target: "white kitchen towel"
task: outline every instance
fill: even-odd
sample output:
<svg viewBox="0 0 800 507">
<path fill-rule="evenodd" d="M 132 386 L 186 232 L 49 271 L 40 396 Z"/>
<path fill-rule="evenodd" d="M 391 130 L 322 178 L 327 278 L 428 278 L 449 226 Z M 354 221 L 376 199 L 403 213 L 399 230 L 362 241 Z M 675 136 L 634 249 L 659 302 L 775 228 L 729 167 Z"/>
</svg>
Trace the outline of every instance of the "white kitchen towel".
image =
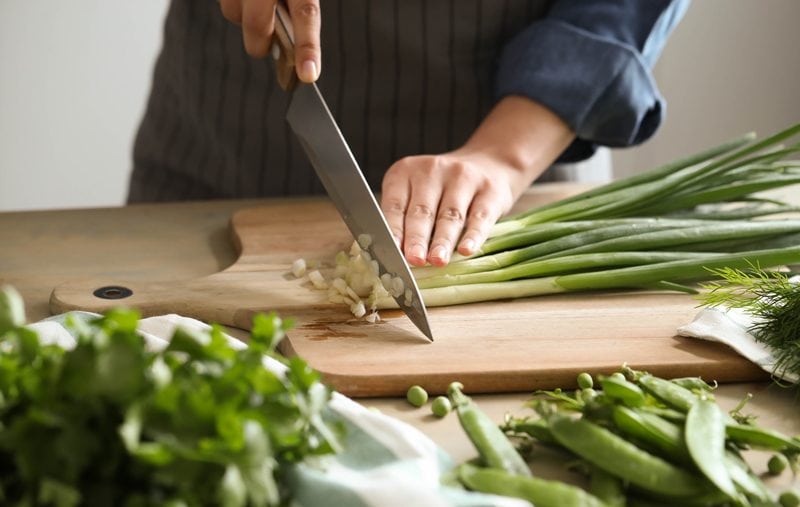
<svg viewBox="0 0 800 507">
<path fill-rule="evenodd" d="M 450 485 L 442 484 L 442 480 L 454 467 L 452 459 L 430 439 L 414 427 L 384 414 L 372 411 L 338 393 L 334 393 L 329 405 L 331 417 L 340 420 L 347 430 L 342 453 L 304 462 L 292 470 L 289 479 L 295 494 L 292 505 L 300 507 L 406 507 L 413 506 L 514 507 L 531 506 L 528 502 L 509 498 L 475 493 Z M 151 350 L 159 350 L 165 347 L 176 326 L 204 330 L 210 327 L 201 321 L 172 314 L 139 320 L 139 329 Z M 43 341 L 69 348 L 76 346 L 75 339 L 63 325 L 69 315 L 96 316 L 83 312 L 70 312 L 27 326 L 37 332 Z M 265 357 L 265 366 L 275 371 L 283 371 L 284 365 L 269 357 Z M 226 335 L 227 340 L 235 347 L 244 349 L 247 345 L 236 338 Z"/>
<path fill-rule="evenodd" d="M 755 337 L 749 332 L 754 323 L 754 318 L 746 312 L 735 308 L 714 307 L 702 309 L 691 323 L 678 328 L 677 333 L 681 336 L 696 338 L 724 343 L 775 377 L 790 383 L 800 383 L 800 376 L 790 372 L 775 370 L 776 360 L 769 348 L 763 344 L 756 341 Z"/>
</svg>

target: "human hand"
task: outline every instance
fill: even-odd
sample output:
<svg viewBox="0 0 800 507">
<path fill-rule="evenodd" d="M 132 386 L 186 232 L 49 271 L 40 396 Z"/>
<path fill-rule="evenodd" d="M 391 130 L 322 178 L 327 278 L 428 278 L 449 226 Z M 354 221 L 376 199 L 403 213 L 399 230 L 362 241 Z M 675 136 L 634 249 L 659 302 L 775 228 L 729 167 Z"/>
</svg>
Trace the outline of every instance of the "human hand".
<svg viewBox="0 0 800 507">
<path fill-rule="evenodd" d="M 472 255 L 485 240 L 497 219 L 508 211 L 527 183 L 520 179 L 518 171 L 502 161 L 485 153 L 458 150 L 441 155 L 426 155 L 407 157 L 394 164 L 384 176 L 381 205 L 391 229 L 410 264 L 417 266 L 425 265 L 426 261 L 435 266 L 447 265 L 455 248 L 463 255 Z"/>
<path fill-rule="evenodd" d="M 295 53 L 295 66 L 298 77 L 301 81 L 309 83 L 317 80 L 320 74 L 321 68 L 320 32 L 321 22 L 319 0 L 288 0 L 284 3 L 288 8 L 294 33 Z M 244 45 L 247 53 L 255 58 L 262 58 L 269 54 L 274 28 L 276 6 L 279 0 L 219 0 L 221 9 L 225 18 L 242 27 Z"/>
<path fill-rule="evenodd" d="M 550 165 L 574 138 L 574 134 L 564 122 L 549 110 L 527 98 L 511 96 L 501 100 L 490 113 L 463 147 L 442 155 L 422 155 L 403 158 L 390 167 L 383 179 L 381 205 L 391 230 L 410 265 L 421 266 L 427 262 L 435 266 L 447 265 L 455 248 L 462 255 L 473 255 L 487 238 L 492 227 L 501 216 L 506 213 L 534 179 Z"/>
</svg>

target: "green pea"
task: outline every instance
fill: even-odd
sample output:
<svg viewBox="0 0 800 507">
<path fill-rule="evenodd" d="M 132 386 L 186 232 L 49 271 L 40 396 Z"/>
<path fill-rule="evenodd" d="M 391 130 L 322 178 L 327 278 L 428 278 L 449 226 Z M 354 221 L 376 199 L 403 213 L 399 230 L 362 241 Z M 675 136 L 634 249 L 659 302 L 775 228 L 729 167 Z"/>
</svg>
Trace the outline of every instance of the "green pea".
<svg viewBox="0 0 800 507">
<path fill-rule="evenodd" d="M 428 398 L 428 394 L 422 387 L 418 385 L 414 385 L 409 388 L 407 392 L 406 397 L 407 401 L 412 405 L 416 407 L 421 407 L 427 402 Z"/>
<path fill-rule="evenodd" d="M 452 406 L 448 398 L 444 396 L 438 396 L 433 400 L 431 408 L 432 413 L 437 417 L 442 418 L 446 416 L 451 410 Z"/>
<path fill-rule="evenodd" d="M 793 491 L 786 491 L 779 496 L 779 502 L 782 507 L 796 507 L 800 506 L 800 497 Z"/>
<path fill-rule="evenodd" d="M 774 454 L 768 461 L 767 465 L 769 474 L 776 476 L 781 474 L 786 468 L 788 463 L 786 459 L 783 455 L 779 454 Z"/>
<path fill-rule="evenodd" d="M 579 388 L 584 389 L 591 389 L 593 386 L 593 381 L 592 376 L 588 373 L 584 372 L 577 375 L 577 383 Z"/>
<path fill-rule="evenodd" d="M 621 381 L 625 381 L 627 380 L 624 374 L 620 372 L 616 372 L 611 375 L 608 377 Z"/>
</svg>

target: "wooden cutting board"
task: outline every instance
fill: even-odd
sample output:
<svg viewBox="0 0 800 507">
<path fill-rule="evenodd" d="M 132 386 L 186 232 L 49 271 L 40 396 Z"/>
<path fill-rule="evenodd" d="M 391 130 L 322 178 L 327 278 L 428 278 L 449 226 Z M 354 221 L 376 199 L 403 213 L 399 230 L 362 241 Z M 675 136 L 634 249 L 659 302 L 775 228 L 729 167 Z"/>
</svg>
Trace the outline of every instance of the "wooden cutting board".
<svg viewBox="0 0 800 507">
<path fill-rule="evenodd" d="M 722 382 L 764 379 L 765 373 L 723 345 L 676 337 L 675 328 L 690 321 L 697 311 L 695 300 L 685 294 L 629 292 L 562 295 L 428 309 L 435 340 L 431 345 L 400 311 L 383 311 L 381 322 L 374 324 L 354 319 L 346 308 L 328 303 L 324 292 L 315 291 L 289 273 L 290 264 L 297 258 L 331 260 L 337 251 L 348 248 L 352 239 L 330 202 L 317 200 L 282 201 L 240 211 L 231 220 L 232 237 L 240 256 L 232 266 L 214 275 L 178 283 L 130 283 L 124 280 L 94 280 L 56 287 L 51 296 L 51 310 L 55 313 L 76 309 L 100 311 L 122 304 L 138 308 L 145 316 L 174 313 L 248 330 L 254 313 L 275 310 L 297 322 L 282 345 L 283 353 L 300 355 L 325 376 L 326 381 L 342 393 L 352 396 L 402 395 L 411 384 L 420 384 L 433 393 L 443 393 L 450 382 L 459 379 L 470 392 L 504 392 L 573 386 L 578 372 L 610 372 L 625 363 L 666 377 L 696 375 Z M 120 286 L 132 290 L 131 296 L 116 300 L 100 299 L 93 292 L 106 286 Z"/>
</svg>

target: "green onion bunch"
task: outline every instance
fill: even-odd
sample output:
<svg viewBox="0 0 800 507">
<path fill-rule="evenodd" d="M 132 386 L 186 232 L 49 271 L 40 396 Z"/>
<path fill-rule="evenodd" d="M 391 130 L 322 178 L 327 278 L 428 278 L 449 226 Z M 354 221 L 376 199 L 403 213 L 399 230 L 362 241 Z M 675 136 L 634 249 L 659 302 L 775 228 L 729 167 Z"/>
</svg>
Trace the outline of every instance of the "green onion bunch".
<svg viewBox="0 0 800 507">
<path fill-rule="evenodd" d="M 800 133 L 800 123 L 758 142 L 751 134 L 675 162 L 512 216 L 498 223 L 481 249 L 472 257 L 455 256 L 449 266 L 416 268 L 414 272 L 427 306 L 438 306 L 577 291 L 609 289 L 649 289 L 697 292 L 688 284 L 713 278 L 713 270 L 728 268 L 736 269 L 757 265 L 766 269 L 800 262 L 800 219 L 791 217 L 798 209 L 790 204 L 762 197 L 758 193 L 800 183 L 800 160 L 791 160 L 800 150 L 800 143 L 781 145 Z M 390 300 L 381 301 L 380 307 L 392 307 Z"/>
</svg>

